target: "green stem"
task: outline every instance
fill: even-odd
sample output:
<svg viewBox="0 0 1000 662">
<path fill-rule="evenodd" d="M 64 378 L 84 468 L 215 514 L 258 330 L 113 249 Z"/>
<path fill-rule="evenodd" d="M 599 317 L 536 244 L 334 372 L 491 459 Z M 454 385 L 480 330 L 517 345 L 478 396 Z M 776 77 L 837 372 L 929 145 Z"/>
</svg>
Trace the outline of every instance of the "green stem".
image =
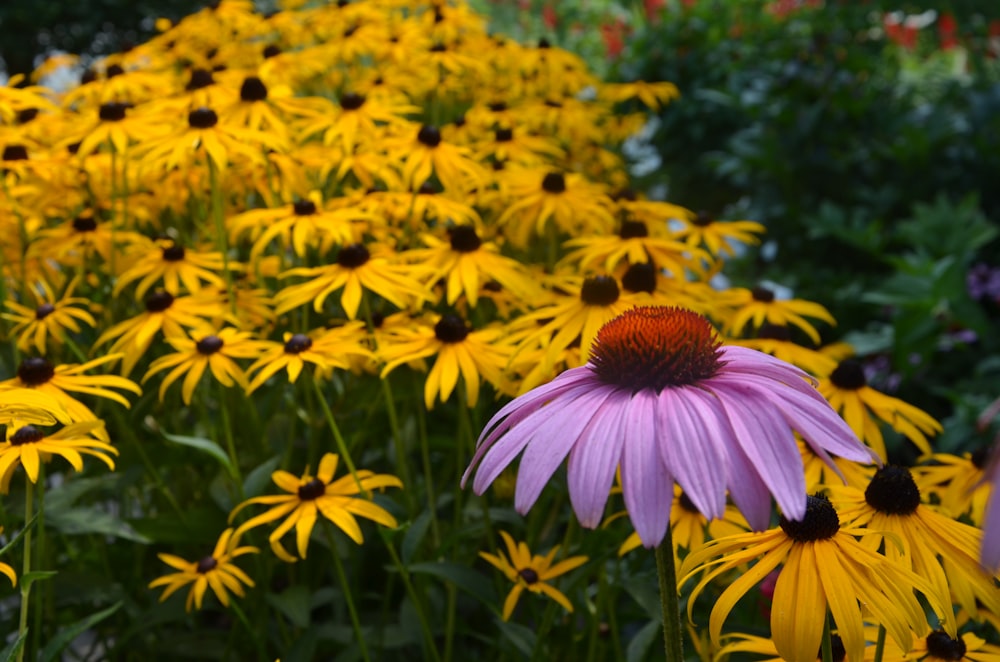
<svg viewBox="0 0 1000 662">
<path fill-rule="evenodd" d="M 264 662 L 268 659 L 265 653 L 265 649 L 255 629 L 250 623 L 246 615 L 237 603 L 235 599 L 230 600 L 230 606 L 249 635 L 254 644 L 253 647 L 257 654 L 258 659 Z"/>
<path fill-rule="evenodd" d="M 340 431 L 339 427 L 314 374 L 310 373 L 309 379 L 311 381 L 325 417 L 333 435 L 339 451 L 343 459 L 355 481 L 359 491 L 362 495 L 366 494 L 344 439 Z M 310 458 L 310 465 L 311 465 L 314 458 Z"/>
<path fill-rule="evenodd" d="M 409 574 L 393 546 L 386 537 L 384 529 L 379 529 L 384 541 L 413 605 L 424 635 L 426 648 L 425 653 L 429 652 L 433 660 L 440 662 L 441 658 L 435 645 L 433 635 L 420 598 L 416 591 L 410 578 Z"/>
<path fill-rule="evenodd" d="M 240 502 L 244 500 L 243 480 L 239 464 L 239 458 L 236 450 L 226 399 L 226 394 L 225 387 L 219 382 L 219 407 L 221 415 L 221 426 L 223 430 L 223 435 L 226 442 L 234 477 L 237 483 L 237 493 Z"/>
<path fill-rule="evenodd" d="M 124 423 L 124 419 L 116 408 L 113 414 L 118 424 L 116 429 L 131 442 L 132 447 L 137 451 L 143 464 L 153 479 L 158 490 L 176 513 L 183 524 L 187 525 L 185 510 L 181 508 L 178 502 L 162 477 L 157 466 L 151 460 L 145 450 L 143 444 L 129 431 L 130 427 Z"/>
<path fill-rule="evenodd" d="M 45 493 L 45 465 L 40 463 L 37 481 L 34 486 L 37 493 L 37 537 L 35 541 L 35 552 L 34 556 L 36 565 L 46 566 L 46 544 L 44 499 Z M 51 585 L 48 581 L 41 585 L 36 597 L 34 608 L 34 623 L 31 629 L 31 636 L 33 644 L 32 649 L 36 651 L 41 649 L 42 622 L 48 596 L 46 595 L 51 589 Z"/>
<path fill-rule="evenodd" d="M 880 624 L 879 626 L 874 657 L 874 662 L 882 662 L 884 652 L 886 637 L 886 629 L 884 625 Z"/>
<path fill-rule="evenodd" d="M 323 528 L 334 562 L 335 569 L 349 613 L 363 660 L 370 662 L 364 635 L 353 600 L 342 562 L 337 551 L 336 544 L 330 529 L 330 524 L 326 519 L 322 519 Z"/>
<path fill-rule="evenodd" d="M 223 259 L 223 270 L 226 282 L 227 292 L 230 304 L 230 311 L 235 317 L 237 313 L 236 296 L 229 261 L 229 248 L 224 221 L 223 197 L 218 178 L 218 172 L 214 162 L 208 159 L 211 194 L 211 212 L 217 236 L 217 245 Z"/>
<path fill-rule="evenodd" d="M 18 640 L 26 639 L 30 591 L 32 582 L 27 578 L 31 571 L 32 551 L 32 527 L 27 525 L 31 522 L 33 507 L 33 484 L 26 478 L 25 483 L 25 512 L 24 519 L 26 526 L 24 537 L 24 551 L 21 581 L 21 599 L 18 629 Z M 26 645 L 22 645 L 18 651 L 17 662 L 23 662 Z"/>
<path fill-rule="evenodd" d="M 821 656 L 822 662 L 833 662 L 832 641 L 829 613 L 828 612 L 824 618 L 824 628 L 821 643 Z"/>
<path fill-rule="evenodd" d="M 671 529 L 668 525 L 665 537 L 657 547 L 655 553 L 661 599 L 665 653 L 667 662 L 683 662 L 682 640 L 683 634 L 681 624 L 676 573 L 673 554 Z"/>
</svg>

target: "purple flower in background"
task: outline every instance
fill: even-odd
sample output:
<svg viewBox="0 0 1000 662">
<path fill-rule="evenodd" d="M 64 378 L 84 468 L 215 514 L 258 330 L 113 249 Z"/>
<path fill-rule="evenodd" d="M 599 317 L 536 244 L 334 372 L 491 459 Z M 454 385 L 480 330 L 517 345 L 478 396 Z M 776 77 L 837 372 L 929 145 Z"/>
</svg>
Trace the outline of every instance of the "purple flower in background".
<svg viewBox="0 0 1000 662">
<path fill-rule="evenodd" d="M 992 572 L 1000 571 L 1000 434 L 997 435 L 993 449 L 984 469 L 984 476 L 983 481 L 989 483 L 992 487 L 985 511 L 983 523 L 983 537 L 981 546 L 980 561 L 982 566 Z M 978 416 L 977 426 L 981 431 L 986 429 L 990 423 L 1000 412 L 1000 398 L 998 398 Z"/>
<path fill-rule="evenodd" d="M 967 290 L 970 296 L 974 300 L 988 299 L 1000 303 L 1000 268 L 990 266 L 984 263 L 980 263 L 971 268 L 967 273 Z"/>
<path fill-rule="evenodd" d="M 715 519 L 723 514 L 727 491 L 752 526 L 760 531 L 769 525 L 772 494 L 788 520 L 802 519 L 806 506 L 804 471 L 793 430 L 836 471 L 829 452 L 860 462 L 877 461 L 798 368 L 755 350 L 719 344 L 709 320 L 693 312 L 674 307 L 638 307 L 608 322 L 598 333 L 589 362 L 508 403 L 486 425 L 462 484 L 474 473 L 473 490 L 480 495 L 523 451 L 515 491 L 515 508 L 523 514 L 528 510 L 566 457 L 570 500 L 581 524 L 592 529 L 600 523 L 616 471 L 620 466 L 624 501 L 635 530 L 646 547 L 658 546 L 667 531 L 674 480 L 704 516 Z"/>
</svg>

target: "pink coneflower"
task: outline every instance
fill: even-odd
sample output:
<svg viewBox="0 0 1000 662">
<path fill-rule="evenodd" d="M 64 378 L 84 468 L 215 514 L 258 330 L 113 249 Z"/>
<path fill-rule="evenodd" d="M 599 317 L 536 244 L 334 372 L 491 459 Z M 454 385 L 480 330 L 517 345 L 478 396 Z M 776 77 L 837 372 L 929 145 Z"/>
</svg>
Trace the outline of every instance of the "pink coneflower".
<svg viewBox="0 0 1000 662">
<path fill-rule="evenodd" d="M 995 572 L 1000 568 L 1000 434 L 998 434 L 989 458 L 985 467 L 983 481 L 993 486 L 986 505 L 983 523 L 983 537 L 981 545 L 980 562 L 985 569 Z M 979 415 L 977 423 L 980 430 L 985 430 L 991 421 L 1000 411 L 1000 398 L 998 398 Z"/>
<path fill-rule="evenodd" d="M 616 470 L 620 466 L 624 500 L 636 532 L 646 547 L 657 546 L 666 534 L 675 479 L 701 513 L 710 518 L 723 516 L 727 492 L 755 530 L 768 528 L 772 494 L 788 520 L 802 519 L 807 504 L 804 470 L 793 432 L 798 432 L 817 455 L 839 474 L 828 453 L 863 462 L 878 461 L 814 388 L 815 382 L 799 369 L 763 353 L 742 347 L 721 345 L 709 321 L 694 312 L 672 307 L 637 307 L 602 326 L 587 365 L 565 371 L 554 380 L 510 402 L 491 419 L 479 439 L 477 451 L 463 479 L 463 486 L 475 469 L 474 490 L 480 495 L 523 450 L 515 494 L 516 510 L 527 512 L 567 455 L 570 499 L 581 524 L 592 529 L 600 523 Z"/>
</svg>

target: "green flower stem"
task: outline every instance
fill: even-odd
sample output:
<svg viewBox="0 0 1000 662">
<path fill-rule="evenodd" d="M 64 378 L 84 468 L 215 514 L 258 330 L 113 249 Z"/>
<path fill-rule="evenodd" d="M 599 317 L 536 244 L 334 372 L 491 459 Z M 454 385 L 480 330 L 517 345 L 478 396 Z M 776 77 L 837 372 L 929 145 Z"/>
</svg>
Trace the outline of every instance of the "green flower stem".
<svg viewBox="0 0 1000 662">
<path fill-rule="evenodd" d="M 234 285 L 229 263 L 229 248 L 224 221 L 224 202 L 221 188 L 219 182 L 219 176 L 217 168 L 212 160 L 208 158 L 211 202 L 211 213 L 217 235 L 217 246 L 222 255 L 223 261 L 223 269 L 231 311 L 234 316 L 237 312 L 237 305 Z"/>
<path fill-rule="evenodd" d="M 821 645 L 821 656 L 822 662 L 833 662 L 832 643 L 832 637 L 831 633 L 829 613 L 828 612 L 824 618 L 824 627 Z"/>
<path fill-rule="evenodd" d="M 884 652 L 886 637 L 886 627 L 880 623 L 878 631 L 875 651 L 874 656 L 874 662 L 882 662 Z"/>
<path fill-rule="evenodd" d="M 39 463 L 38 477 L 34 487 L 37 492 L 37 537 L 35 541 L 35 550 L 34 557 L 36 565 L 46 566 L 46 557 L 45 506 L 44 502 L 45 492 L 45 464 Z M 43 617 L 47 616 L 45 612 L 47 602 L 51 603 L 51 582 L 43 582 L 39 588 L 33 608 L 34 621 L 31 629 L 32 649 L 36 651 L 41 650 L 41 641 Z"/>
<path fill-rule="evenodd" d="M 338 580 L 340 584 L 349 613 L 363 660 L 370 662 L 370 659 L 356 608 L 354 604 L 344 568 L 338 553 L 336 545 L 329 522 L 324 518 L 320 518 L 322 522 L 322 527 L 329 546 Z"/>
<path fill-rule="evenodd" d="M 324 394 L 314 374 L 310 373 L 309 379 L 312 383 L 316 395 L 335 440 L 339 452 L 349 470 L 357 485 L 359 492 L 363 495 L 367 494 L 363 487 L 348 449 L 332 411 L 327 402 Z"/>
<path fill-rule="evenodd" d="M 418 431 L 422 465 L 425 476 L 425 488 L 428 511 L 432 514 L 430 521 L 433 548 L 439 547 L 441 539 L 437 513 L 437 501 L 433 475 L 433 467 L 430 459 L 429 444 L 427 436 L 427 428 L 426 413 L 423 407 L 416 406 Z"/>
<path fill-rule="evenodd" d="M 380 532 L 395 566 L 414 607 L 416 614 L 421 625 L 421 629 L 425 639 L 425 659 L 428 653 L 433 660 L 440 662 L 441 658 L 435 645 L 433 634 L 426 616 L 423 603 L 415 589 L 408 572 L 393 546 L 385 535 L 385 530 L 380 528 Z"/>
<path fill-rule="evenodd" d="M 265 648 L 258 635 L 257 631 L 250 623 L 246 615 L 238 604 L 234 597 L 230 602 L 230 606 L 254 643 L 253 647 L 257 654 L 258 659 L 262 662 L 267 662 L 268 658 L 265 654 Z"/>
<path fill-rule="evenodd" d="M 236 480 L 237 494 L 240 502 L 244 500 L 243 478 L 239 465 L 239 457 L 236 450 L 230 418 L 226 400 L 226 388 L 220 383 L 218 383 L 219 393 L 219 407 L 221 415 L 221 425 L 226 444 L 233 470 L 233 476 Z"/>
<path fill-rule="evenodd" d="M 161 476 L 157 467 L 151 460 L 145 450 L 143 443 L 139 441 L 131 431 L 131 427 L 126 424 L 119 410 L 115 407 L 112 414 L 116 421 L 116 428 L 121 436 L 125 436 L 130 441 L 132 446 L 137 452 L 143 464 L 153 479 L 157 489 L 170 505 L 182 523 L 187 524 L 185 510 L 181 508 L 174 495 Z"/>
<path fill-rule="evenodd" d="M 33 484 L 25 479 L 25 505 L 24 518 L 26 529 L 24 536 L 24 550 L 20 590 L 21 596 L 18 629 L 18 639 L 25 639 L 27 627 L 30 591 L 32 582 L 27 579 L 31 571 L 32 551 L 32 526 L 30 526 L 33 510 Z M 18 651 L 17 662 L 23 662 L 26 645 L 22 645 Z"/>
<path fill-rule="evenodd" d="M 682 638 L 683 634 L 681 624 L 676 573 L 673 555 L 671 530 L 668 525 L 665 537 L 655 550 L 655 554 L 659 583 L 662 611 L 663 628 L 666 662 L 683 662 Z"/>
</svg>

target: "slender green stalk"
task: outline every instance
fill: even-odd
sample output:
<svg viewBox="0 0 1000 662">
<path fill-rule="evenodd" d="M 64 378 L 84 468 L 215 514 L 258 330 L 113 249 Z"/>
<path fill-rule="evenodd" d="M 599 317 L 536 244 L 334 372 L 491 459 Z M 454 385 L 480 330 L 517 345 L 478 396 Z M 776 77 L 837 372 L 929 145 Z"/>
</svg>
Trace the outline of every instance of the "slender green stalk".
<svg viewBox="0 0 1000 662">
<path fill-rule="evenodd" d="M 237 485 L 237 494 L 241 502 L 244 498 L 243 483 L 242 475 L 239 465 L 239 458 L 237 454 L 226 399 L 226 391 L 223 385 L 219 382 L 219 407 L 221 415 L 221 425 L 222 429 Z"/>
<path fill-rule="evenodd" d="M 828 612 L 824 619 L 824 628 L 821 643 L 821 656 L 822 662 L 833 662 L 832 643 L 832 637 L 831 633 L 829 613 Z"/>
<path fill-rule="evenodd" d="M 431 513 L 430 522 L 432 542 L 436 549 L 440 544 L 440 534 L 437 513 L 437 500 L 433 475 L 433 468 L 431 463 L 427 433 L 426 413 L 423 407 L 416 407 L 419 443 L 423 468 L 428 511 Z"/>
<path fill-rule="evenodd" d="M 433 634 L 425 613 L 423 604 L 413 585 L 408 572 L 390 541 L 383 534 L 383 539 L 412 603 L 421 626 L 425 641 L 425 655 L 429 653 L 433 660 L 440 662 L 441 658 L 435 645 Z M 380 528 L 380 534 L 385 532 Z"/>
<path fill-rule="evenodd" d="M 178 502 L 169 487 L 163 479 L 157 467 L 151 460 L 145 450 L 143 445 L 130 430 L 130 426 L 126 425 L 122 416 L 117 408 L 112 410 L 117 424 L 116 428 L 121 436 L 125 437 L 131 442 L 131 446 L 137 451 L 143 464 L 153 479 L 157 489 L 167 501 L 178 516 L 181 522 L 186 525 L 186 519 L 185 510 L 181 508 Z"/>
<path fill-rule="evenodd" d="M 334 416 L 314 374 L 310 374 L 309 378 L 313 385 L 316 395 L 335 440 L 335 442 L 342 457 L 357 485 L 358 489 L 361 494 L 366 494 L 344 439 L 337 424 Z"/>
<path fill-rule="evenodd" d="M 34 561 L 37 566 L 46 567 L 46 554 L 45 507 L 44 503 L 45 491 L 45 464 L 39 464 L 38 478 L 33 486 L 37 492 L 37 515 L 36 519 L 37 531 L 37 537 L 35 543 Z M 32 649 L 36 651 L 41 650 L 42 623 L 47 603 L 51 603 L 51 591 L 52 587 L 50 582 L 44 582 L 39 588 L 33 608 L 34 622 L 31 629 Z"/>
<path fill-rule="evenodd" d="M 27 528 L 24 535 L 24 550 L 21 581 L 21 599 L 18 629 L 18 639 L 26 638 L 30 592 L 32 582 L 26 580 L 31 571 L 32 553 L 32 526 L 27 525 L 31 521 L 33 510 L 34 485 L 26 478 L 25 483 L 25 503 L 24 520 Z M 22 645 L 18 652 L 17 662 L 23 662 L 26 645 Z"/>
<path fill-rule="evenodd" d="M 350 616 L 362 657 L 366 662 L 370 662 L 368 651 L 358 615 L 351 593 L 344 568 L 339 556 L 329 523 L 325 518 L 321 518 L 323 530 L 328 543 L 336 572 Z"/>
<path fill-rule="evenodd" d="M 882 662 L 884 652 L 886 637 L 886 627 L 880 623 L 878 631 L 875 651 L 874 656 L 874 662 Z"/>
<path fill-rule="evenodd" d="M 265 648 L 258 635 L 258 633 L 249 621 L 246 615 L 238 604 L 234 598 L 230 602 L 230 606 L 245 629 L 253 642 L 253 647 L 257 654 L 258 659 L 264 662 L 268 659 L 265 653 Z"/>
<path fill-rule="evenodd" d="M 224 201 L 219 181 L 219 173 L 213 161 L 208 159 L 211 196 L 211 213 L 217 236 L 217 246 L 223 257 L 223 269 L 231 311 L 234 316 L 237 312 L 236 295 L 229 263 L 229 246 L 224 221 Z"/>
<path fill-rule="evenodd" d="M 683 662 L 682 638 L 683 633 L 681 624 L 676 573 L 673 555 L 671 530 L 668 525 L 665 537 L 655 550 L 662 610 L 663 628 L 666 662 Z"/>
</svg>

